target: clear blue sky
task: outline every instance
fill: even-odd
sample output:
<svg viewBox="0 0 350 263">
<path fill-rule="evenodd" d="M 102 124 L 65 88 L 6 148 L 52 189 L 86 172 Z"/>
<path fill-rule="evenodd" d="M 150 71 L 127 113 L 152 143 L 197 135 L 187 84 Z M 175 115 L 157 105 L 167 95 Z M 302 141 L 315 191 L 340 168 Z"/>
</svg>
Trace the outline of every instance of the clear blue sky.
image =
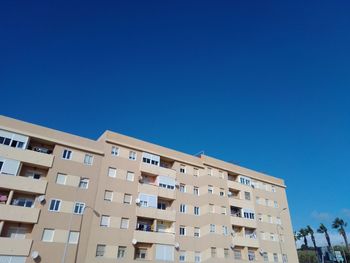
<svg viewBox="0 0 350 263">
<path fill-rule="evenodd" d="M 129 135 L 192 154 L 204 150 L 206 154 L 284 178 L 288 186 L 288 194 L 295 230 L 307 224 L 315 226 L 321 221 L 327 224 L 337 215 L 350 222 L 349 188 L 350 111 L 350 6 L 349 1 L 161 1 L 41 1 L 2 1 L 0 11 L 0 65 L 1 113 L 5 115 L 95 139 L 106 129 Z"/>
</svg>

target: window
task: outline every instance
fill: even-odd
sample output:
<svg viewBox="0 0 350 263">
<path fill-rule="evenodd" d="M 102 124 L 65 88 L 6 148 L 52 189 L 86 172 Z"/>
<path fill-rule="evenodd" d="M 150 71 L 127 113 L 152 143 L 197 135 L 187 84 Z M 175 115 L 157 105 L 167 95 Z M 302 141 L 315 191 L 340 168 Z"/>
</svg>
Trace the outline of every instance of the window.
<svg viewBox="0 0 350 263">
<path fill-rule="evenodd" d="M 200 237 L 200 228 L 199 227 L 195 227 L 194 230 L 194 237 Z"/>
<path fill-rule="evenodd" d="M 258 215 L 258 220 L 261 222 L 263 222 L 263 216 L 260 212 Z"/>
<path fill-rule="evenodd" d="M 234 249 L 234 259 L 241 260 L 239 259 L 243 259 L 242 258 L 241 250 L 237 249 Z"/>
<path fill-rule="evenodd" d="M 111 177 L 115 178 L 116 176 L 116 172 L 117 174 L 116 168 L 110 167 L 108 169 L 108 176 Z"/>
<path fill-rule="evenodd" d="M 212 173 L 212 169 L 209 167 L 207 167 L 207 171 L 209 176 L 210 176 L 214 175 Z"/>
<path fill-rule="evenodd" d="M 244 210 L 243 217 L 249 219 L 254 219 L 255 218 L 255 214 L 253 212 L 245 211 Z"/>
<path fill-rule="evenodd" d="M 104 245 L 98 244 L 96 248 L 96 257 L 103 257 L 105 253 L 105 251 L 106 245 Z"/>
<path fill-rule="evenodd" d="M 248 260 L 251 261 L 255 261 L 255 252 L 252 250 L 248 250 Z"/>
<path fill-rule="evenodd" d="M 282 225 L 281 224 L 281 219 L 282 218 L 278 217 L 276 219 L 276 224 Z"/>
<path fill-rule="evenodd" d="M 186 191 L 186 189 L 185 184 L 180 184 L 179 189 L 179 191 L 185 193 Z"/>
<path fill-rule="evenodd" d="M 272 192 L 276 192 L 276 190 L 275 186 L 271 186 L 271 190 Z"/>
<path fill-rule="evenodd" d="M 210 232 L 213 233 L 215 232 L 215 224 L 210 224 Z"/>
<path fill-rule="evenodd" d="M 284 263 L 288 263 L 288 258 L 286 254 L 283 254 L 282 261 Z"/>
<path fill-rule="evenodd" d="M 118 156 L 119 154 L 119 148 L 115 146 L 112 146 L 111 151 L 111 155 L 114 156 Z"/>
<path fill-rule="evenodd" d="M 132 195 L 130 194 L 124 194 L 124 201 L 123 199 L 124 204 L 131 204 L 132 200 Z"/>
<path fill-rule="evenodd" d="M 71 244 L 78 244 L 79 238 L 79 232 L 75 231 L 71 231 L 69 232 L 68 243 Z"/>
<path fill-rule="evenodd" d="M 265 199 L 265 205 L 268 206 L 269 206 L 269 200 L 267 199 Z"/>
<path fill-rule="evenodd" d="M 100 226 L 105 227 L 109 227 L 110 225 L 110 216 L 104 215 L 102 215 L 100 221 Z"/>
<path fill-rule="evenodd" d="M 222 234 L 225 236 L 229 235 L 228 234 L 228 227 L 226 226 L 222 226 Z"/>
<path fill-rule="evenodd" d="M 195 252 L 195 261 L 196 263 L 201 262 L 201 257 L 200 252 Z"/>
<path fill-rule="evenodd" d="M 267 252 L 263 252 L 263 258 L 264 262 L 268 262 L 269 261 L 268 254 Z"/>
<path fill-rule="evenodd" d="M 43 232 L 42 239 L 42 241 L 47 242 L 52 242 L 53 240 L 55 230 L 53 229 L 47 229 L 45 228 Z"/>
<path fill-rule="evenodd" d="M 121 218 L 121 222 L 120 227 L 122 229 L 128 229 L 129 223 L 129 219 L 127 218 Z"/>
<path fill-rule="evenodd" d="M 251 185 L 251 181 L 250 178 L 246 177 L 240 176 L 240 183 L 243 184 L 247 185 Z"/>
<path fill-rule="evenodd" d="M 129 181 L 134 181 L 134 173 L 129 171 L 128 171 L 126 176 L 126 180 Z"/>
<path fill-rule="evenodd" d="M 209 185 L 208 186 L 208 192 L 209 194 L 213 194 L 213 186 Z"/>
<path fill-rule="evenodd" d="M 194 176 L 197 176 L 195 177 L 199 176 L 199 169 L 198 168 L 194 168 L 193 171 Z"/>
<path fill-rule="evenodd" d="M 180 204 L 180 212 L 182 213 L 186 213 L 186 205 L 184 204 Z"/>
<path fill-rule="evenodd" d="M 84 189 L 88 189 L 89 181 L 89 179 L 87 178 L 80 178 L 79 187 L 79 188 Z"/>
<path fill-rule="evenodd" d="M 143 152 L 142 155 L 142 161 L 145 163 L 157 166 L 159 166 L 160 162 L 160 156 L 151 154 L 149 153 Z"/>
<path fill-rule="evenodd" d="M 215 247 L 211 247 L 211 256 L 212 258 L 216 257 L 216 248 Z"/>
<path fill-rule="evenodd" d="M 277 208 L 278 208 L 278 202 L 276 201 L 274 201 L 274 207 Z"/>
<path fill-rule="evenodd" d="M 197 196 L 199 195 L 199 188 L 195 186 L 194 186 L 193 190 L 193 194 Z"/>
<path fill-rule="evenodd" d="M 220 188 L 220 196 L 225 196 L 224 189 L 222 188 Z"/>
<path fill-rule="evenodd" d="M 229 258 L 229 249 L 225 248 L 224 251 L 224 256 L 225 258 Z"/>
<path fill-rule="evenodd" d="M 174 261 L 174 246 L 172 245 L 156 244 L 155 247 L 155 260 L 163 262 L 166 261 Z"/>
<path fill-rule="evenodd" d="M 260 197 L 256 196 L 256 203 L 259 204 L 260 204 Z"/>
<path fill-rule="evenodd" d="M 265 240 L 265 234 L 262 230 L 260 233 L 260 238 L 263 240 Z"/>
<path fill-rule="evenodd" d="M 60 209 L 61 204 L 61 200 L 56 199 L 52 199 L 50 203 L 49 210 L 49 211 L 53 211 L 58 212 Z"/>
<path fill-rule="evenodd" d="M 215 212 L 214 209 L 214 204 L 209 204 L 209 209 L 210 213 L 214 213 Z"/>
<path fill-rule="evenodd" d="M 273 253 L 274 262 L 278 262 L 278 257 L 277 253 Z"/>
<path fill-rule="evenodd" d="M 117 258 L 125 258 L 126 254 L 126 246 L 118 246 Z"/>
<path fill-rule="evenodd" d="M 158 209 L 162 210 L 166 210 L 166 203 L 162 202 L 158 202 L 157 207 Z"/>
<path fill-rule="evenodd" d="M 145 248 L 135 248 L 135 259 L 146 259 L 147 257 L 147 249 Z"/>
<path fill-rule="evenodd" d="M 199 215 L 200 213 L 200 208 L 198 207 L 194 207 L 194 213 L 195 215 Z"/>
<path fill-rule="evenodd" d="M 251 200 L 251 197 L 250 192 L 244 192 L 245 200 Z"/>
<path fill-rule="evenodd" d="M 224 175 L 223 171 L 219 171 L 219 178 L 224 179 Z"/>
<path fill-rule="evenodd" d="M 75 202 L 74 209 L 74 213 L 77 214 L 83 214 L 85 206 L 85 203 L 79 202 Z"/>
<path fill-rule="evenodd" d="M 113 192 L 111 191 L 105 190 L 104 199 L 104 200 L 108 201 L 112 201 L 113 199 Z"/>
<path fill-rule="evenodd" d="M 64 159 L 70 160 L 72 156 L 72 151 L 70 150 L 64 149 L 62 156 L 63 160 Z"/>
<path fill-rule="evenodd" d="M 89 154 L 85 154 L 84 160 L 84 164 L 88 165 L 92 165 L 93 163 L 93 156 Z"/>
<path fill-rule="evenodd" d="M 56 183 L 58 184 L 65 185 L 66 183 L 67 176 L 64 174 L 58 173 L 56 179 Z"/>
<path fill-rule="evenodd" d="M 222 206 L 221 209 L 221 214 L 226 215 L 227 211 L 225 206 Z"/>
<path fill-rule="evenodd" d="M 3 161 L 0 161 L 0 172 L 2 168 L 4 163 Z"/>
<path fill-rule="evenodd" d="M 180 251 L 179 254 L 179 261 L 181 262 L 185 262 L 186 260 L 186 255 L 185 257 L 186 253 L 185 251 Z"/>
<path fill-rule="evenodd" d="M 181 165 L 180 168 L 180 173 L 186 173 L 186 167 L 183 165 Z"/>
<path fill-rule="evenodd" d="M 40 173 L 33 171 L 27 171 L 25 174 L 26 177 L 34 179 L 38 179 L 37 180 L 41 178 L 41 173 Z"/>
<path fill-rule="evenodd" d="M 129 154 L 129 160 L 136 160 L 137 156 L 136 152 L 132 151 L 130 151 Z"/>
<path fill-rule="evenodd" d="M 184 236 L 186 235 L 186 230 L 185 226 L 180 226 L 179 229 L 179 235 Z"/>
</svg>

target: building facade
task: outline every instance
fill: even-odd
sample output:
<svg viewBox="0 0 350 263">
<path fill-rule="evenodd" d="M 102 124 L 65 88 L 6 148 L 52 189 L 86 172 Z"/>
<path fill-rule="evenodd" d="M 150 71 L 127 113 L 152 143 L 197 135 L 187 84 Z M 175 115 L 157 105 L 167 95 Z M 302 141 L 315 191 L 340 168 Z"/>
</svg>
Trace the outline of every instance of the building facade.
<svg viewBox="0 0 350 263">
<path fill-rule="evenodd" d="M 0 263 L 41 262 L 45 263 L 100 262 L 136 262 L 140 261 L 159 262 L 298 262 L 287 201 L 284 181 L 276 178 L 204 155 L 193 156 L 112 132 L 107 131 L 96 141 L 16 120 L 0 115 Z"/>
</svg>

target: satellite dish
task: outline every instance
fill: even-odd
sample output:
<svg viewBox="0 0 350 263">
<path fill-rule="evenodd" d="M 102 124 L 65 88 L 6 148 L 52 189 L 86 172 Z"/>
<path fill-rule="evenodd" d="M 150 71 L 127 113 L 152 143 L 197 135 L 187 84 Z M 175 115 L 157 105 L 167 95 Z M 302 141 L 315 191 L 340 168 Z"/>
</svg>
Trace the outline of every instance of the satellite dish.
<svg viewBox="0 0 350 263">
<path fill-rule="evenodd" d="M 38 259 L 39 257 L 39 252 L 37 251 L 33 251 L 31 254 L 31 258 L 34 259 Z"/>
<path fill-rule="evenodd" d="M 38 201 L 41 203 L 45 202 L 45 195 L 41 195 L 38 197 Z"/>
<path fill-rule="evenodd" d="M 132 244 L 135 245 L 137 244 L 137 240 L 136 239 L 132 239 Z"/>
<path fill-rule="evenodd" d="M 179 243 L 175 243 L 175 245 L 174 245 L 176 249 L 179 249 L 180 245 Z"/>
</svg>

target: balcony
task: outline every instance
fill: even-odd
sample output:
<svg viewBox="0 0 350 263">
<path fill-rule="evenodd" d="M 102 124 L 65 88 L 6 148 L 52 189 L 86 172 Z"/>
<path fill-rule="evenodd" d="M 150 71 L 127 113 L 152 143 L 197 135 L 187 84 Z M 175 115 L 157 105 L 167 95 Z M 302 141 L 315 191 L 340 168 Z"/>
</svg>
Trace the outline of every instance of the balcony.
<svg viewBox="0 0 350 263">
<path fill-rule="evenodd" d="M 149 218 L 153 218 L 166 221 L 173 221 L 174 223 L 175 219 L 176 211 L 170 210 L 164 210 L 148 207 L 137 207 L 136 214 L 138 216 Z"/>
<path fill-rule="evenodd" d="M 228 184 L 228 188 L 236 189 L 239 190 L 244 191 L 248 191 L 252 189 L 251 186 L 242 184 L 240 182 L 236 181 L 228 180 L 227 183 Z"/>
<path fill-rule="evenodd" d="M 31 208 L 19 206 L 12 205 L 8 205 L 0 204 L 0 220 L 10 221 L 28 223 L 37 223 L 40 211 L 40 209 L 36 208 Z"/>
<path fill-rule="evenodd" d="M 231 216 L 230 219 L 231 224 L 234 225 L 247 227 L 252 228 L 257 228 L 257 225 L 256 220 L 250 219 L 245 218 L 237 216 Z"/>
<path fill-rule="evenodd" d="M 30 178 L 20 176 L 0 175 L 0 188 L 9 189 L 27 192 L 30 193 L 45 194 L 46 190 L 47 182 L 46 180 L 38 180 Z"/>
<path fill-rule="evenodd" d="M 257 238 L 253 238 L 242 236 L 234 236 L 233 239 L 233 244 L 236 246 L 252 247 L 257 248 L 259 247 L 259 243 Z"/>
<path fill-rule="evenodd" d="M 158 175 L 167 176 L 174 178 L 176 178 L 176 172 L 175 170 L 163 167 L 145 163 L 143 162 L 141 162 L 140 168 L 141 172 L 142 172 L 155 175 L 158 176 Z"/>
<path fill-rule="evenodd" d="M 24 163 L 37 165 L 37 166 L 41 167 L 45 167 L 47 168 L 51 167 L 53 162 L 54 156 L 49 154 L 38 152 L 36 151 L 26 150 L 10 147 L 0 145 L 0 156 L 10 159 L 18 160 Z"/>
<path fill-rule="evenodd" d="M 145 183 L 139 185 L 139 192 L 147 194 L 156 195 L 162 198 L 174 200 L 176 197 L 175 193 L 176 193 L 175 189 L 169 189 L 160 187 L 156 185 L 146 184 Z"/>
<path fill-rule="evenodd" d="M 0 237 L 0 255 L 17 256 L 27 256 L 29 255 L 32 244 L 32 240 L 30 239 L 18 239 L 10 238 Z"/>
<path fill-rule="evenodd" d="M 243 207 L 241 208 L 245 207 L 244 208 L 254 209 L 254 202 L 252 200 L 248 200 L 232 197 L 231 198 L 230 196 L 229 201 L 230 206 Z"/>
<path fill-rule="evenodd" d="M 159 232 L 143 231 L 139 230 L 135 230 L 133 238 L 137 240 L 138 243 L 152 243 L 165 244 L 174 245 L 175 241 L 175 234 L 173 233 Z"/>
</svg>

